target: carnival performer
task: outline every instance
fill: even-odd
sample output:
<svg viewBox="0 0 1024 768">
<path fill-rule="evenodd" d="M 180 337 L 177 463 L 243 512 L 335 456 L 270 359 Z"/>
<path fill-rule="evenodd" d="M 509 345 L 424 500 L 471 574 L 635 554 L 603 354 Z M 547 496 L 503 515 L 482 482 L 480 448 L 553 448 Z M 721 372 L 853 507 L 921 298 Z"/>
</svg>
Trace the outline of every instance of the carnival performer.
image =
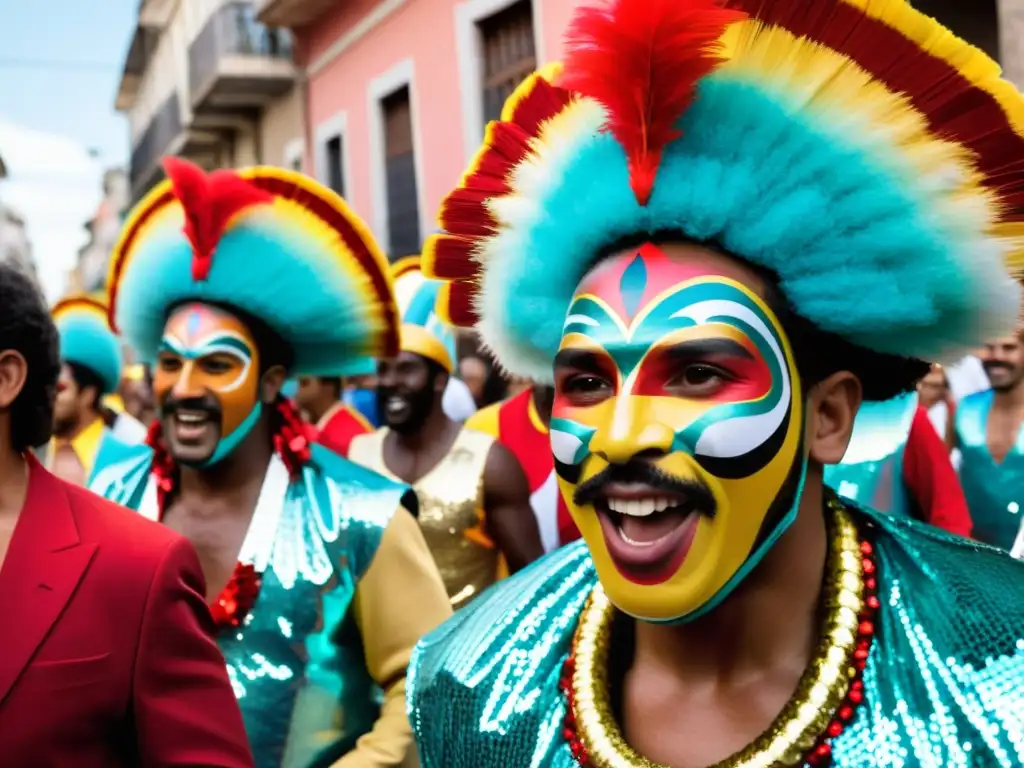
<svg viewBox="0 0 1024 768">
<path fill-rule="evenodd" d="M 401 765 L 412 745 L 404 704 L 405 669 L 415 640 L 451 613 L 443 587 L 413 514 L 415 497 L 408 488 L 355 465 L 305 438 L 304 421 L 279 391 L 290 371 L 307 376 L 344 370 L 346 360 L 392 354 L 398 347 L 398 326 L 387 263 L 364 225 L 338 196 L 300 174 L 270 167 L 209 174 L 186 162 L 169 157 L 164 163 L 169 178 L 143 199 L 129 217 L 113 256 L 109 283 L 111 318 L 144 362 L 154 366 L 154 392 L 159 411 L 149 442 L 98 468 L 92 489 L 186 535 L 194 543 L 204 570 L 218 635 L 259 768 L 322 766 L 357 768 Z"/>
<path fill-rule="evenodd" d="M 579 538 L 580 534 L 559 492 L 550 442 L 549 429 L 554 390 L 550 385 L 535 385 L 509 398 L 490 405 L 478 411 L 466 421 L 466 427 L 487 434 L 509 450 L 517 459 L 525 472 L 530 488 L 530 504 L 536 519 L 545 551 L 550 551 Z"/>
<path fill-rule="evenodd" d="M 424 768 L 790 766 L 917 768 L 962 765 L 1009 768 L 1023 764 L 1024 566 L 994 549 L 840 499 L 823 486 L 822 467 L 843 459 L 861 400 L 884 401 L 912 389 L 931 361 L 954 359 L 1015 322 L 1021 294 L 1003 259 L 1018 259 L 1024 202 L 1024 102 L 991 61 L 901 0 L 620 0 L 574 10 L 562 72 L 552 84 L 537 76 L 520 91 L 510 119 L 489 125 L 484 146 L 440 211 L 443 232 L 425 245 L 425 272 L 448 281 L 448 317 L 472 325 L 509 372 L 555 384 L 551 437 L 561 491 L 584 538 L 505 581 L 420 643 L 410 666 L 410 711 Z"/>
<path fill-rule="evenodd" d="M 344 381 L 342 377 L 309 376 L 300 378 L 294 397 L 296 403 L 316 429 L 316 440 L 339 455 L 347 457 L 352 440 L 359 435 L 371 433 L 374 429 L 361 413 L 348 405 L 342 400 Z"/>
<path fill-rule="evenodd" d="M 86 485 L 91 477 L 99 455 L 104 450 L 116 450 L 123 440 L 114 434 L 107 422 L 103 398 L 117 391 L 121 381 L 123 361 L 121 341 L 109 326 L 107 308 L 103 302 L 88 296 L 82 295 L 67 298 L 53 307 L 51 313 L 60 335 L 62 364 L 54 410 L 53 440 L 43 449 L 44 463 L 58 477 L 78 485 Z"/>
<path fill-rule="evenodd" d="M 385 475 L 411 484 L 419 497 L 419 522 L 443 578 L 452 606 L 461 608 L 504 574 L 506 568 L 513 573 L 544 554 L 536 522 L 530 510 L 528 482 L 514 456 L 490 437 L 452 421 L 443 410 L 442 399 L 455 363 L 454 330 L 437 316 L 435 308 L 442 282 L 423 279 L 417 255 L 398 261 L 392 266 L 396 297 L 402 317 L 400 354 L 380 360 L 378 371 L 378 401 L 387 426 L 370 435 L 354 438 L 350 458 Z"/>
<path fill-rule="evenodd" d="M 0 659 L 0 763 L 11 768 L 55 766 L 82 768 L 165 768 L 169 766 L 207 766 L 211 768 L 251 768 L 253 764 L 239 710 L 212 632 L 210 613 L 203 601 L 203 575 L 193 547 L 182 537 L 51 474 L 33 457 L 31 447 L 46 443 L 52 431 L 54 398 L 61 370 L 58 332 L 37 286 L 21 268 L 0 261 L 0 599 L 5 607 Z"/>
<path fill-rule="evenodd" d="M 824 483 L 844 497 L 880 512 L 916 518 L 959 536 L 971 536 L 972 524 L 965 497 L 945 443 L 938 435 L 925 408 L 920 405 L 916 391 L 880 403 L 864 402 L 858 410 L 849 444 L 841 462 L 824 468 Z"/>
<path fill-rule="evenodd" d="M 956 445 L 961 454 L 960 478 L 974 525 L 973 534 L 978 540 L 1008 551 L 1012 548 L 1020 532 L 1024 530 L 1024 399 L 1024 330 L 1017 329 L 1014 333 L 988 341 L 980 357 L 992 388 L 965 397 L 958 405 L 954 419 Z"/>
</svg>

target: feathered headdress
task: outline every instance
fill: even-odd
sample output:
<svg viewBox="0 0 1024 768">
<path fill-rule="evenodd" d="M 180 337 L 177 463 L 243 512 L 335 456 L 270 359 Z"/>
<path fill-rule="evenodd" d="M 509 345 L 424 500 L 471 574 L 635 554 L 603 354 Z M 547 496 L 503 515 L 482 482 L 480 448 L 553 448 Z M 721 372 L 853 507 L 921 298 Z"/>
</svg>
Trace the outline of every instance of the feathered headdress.
<svg viewBox="0 0 1024 768">
<path fill-rule="evenodd" d="M 177 304 L 195 299 L 234 307 L 261 319 L 292 346 L 297 374 L 345 376 L 349 364 L 363 365 L 363 360 L 398 353 L 398 318 L 387 261 L 366 226 L 335 193 L 301 174 L 269 166 L 207 174 L 189 162 L 170 157 L 164 162 L 169 179 L 156 187 L 130 214 L 113 254 L 109 281 L 111 321 L 146 362 L 154 360 L 167 314 Z"/>
<path fill-rule="evenodd" d="M 108 320 L 108 309 L 105 303 L 88 295 L 72 295 L 58 302 L 51 310 L 51 316 L 59 332 L 62 361 L 74 363 L 92 371 L 102 381 L 103 391 L 99 394 L 108 394 L 118 389 L 122 375 L 123 353 L 121 342 L 110 326 Z"/>
<path fill-rule="evenodd" d="M 440 293 L 443 286 L 442 282 L 425 278 L 422 273 L 420 256 L 414 255 L 396 261 L 392 266 L 392 275 L 394 282 L 396 299 L 401 317 L 401 349 L 433 360 L 450 373 L 454 370 L 457 359 L 456 342 L 453 327 L 439 316 L 437 309 Z"/>
<path fill-rule="evenodd" d="M 427 240 L 424 272 L 447 281 L 446 310 L 453 323 L 477 326 L 501 362 L 513 372 L 548 381 L 566 310 L 579 280 L 603 249 L 622 239 L 675 230 L 772 271 L 795 309 L 819 327 L 874 351 L 929 360 L 953 359 L 987 338 L 1013 328 L 1020 292 L 1011 272 L 1024 262 L 1024 101 L 991 60 L 900 0 L 616 0 L 598 7 L 576 9 L 561 73 L 534 74 L 512 97 L 501 120 L 488 126 L 483 146 L 457 188 L 444 200 L 439 218 L 443 233 Z"/>
</svg>

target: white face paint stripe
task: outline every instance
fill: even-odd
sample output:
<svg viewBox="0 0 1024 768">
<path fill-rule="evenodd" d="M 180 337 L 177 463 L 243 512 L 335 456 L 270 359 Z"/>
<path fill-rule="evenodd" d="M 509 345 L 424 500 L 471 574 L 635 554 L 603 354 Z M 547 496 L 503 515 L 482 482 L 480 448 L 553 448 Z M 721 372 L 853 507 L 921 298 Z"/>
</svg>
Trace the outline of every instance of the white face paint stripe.
<svg viewBox="0 0 1024 768">
<path fill-rule="evenodd" d="M 215 354 L 221 354 L 233 357 L 243 365 L 237 377 L 228 384 L 215 390 L 222 393 L 230 393 L 240 388 L 245 382 L 252 365 L 252 356 L 245 354 L 235 347 L 220 343 L 219 340 L 226 338 L 234 339 L 249 348 L 249 342 L 242 336 L 232 331 L 216 331 L 208 334 L 192 345 L 187 345 L 170 332 L 164 335 L 163 342 L 174 352 L 185 358 L 180 378 L 184 378 L 191 374 L 195 360 Z"/>
<path fill-rule="evenodd" d="M 735 458 L 751 452 L 770 438 L 782 423 L 789 409 L 791 396 L 791 387 L 788 363 L 771 330 L 753 311 L 739 303 L 725 300 L 711 300 L 696 303 L 673 314 L 672 318 L 687 317 L 699 325 L 707 324 L 711 317 L 732 317 L 751 326 L 770 347 L 782 373 L 782 390 L 779 400 L 772 409 L 764 413 L 726 419 L 712 424 L 705 428 L 697 442 L 695 448 L 696 454 L 721 459 Z"/>
</svg>

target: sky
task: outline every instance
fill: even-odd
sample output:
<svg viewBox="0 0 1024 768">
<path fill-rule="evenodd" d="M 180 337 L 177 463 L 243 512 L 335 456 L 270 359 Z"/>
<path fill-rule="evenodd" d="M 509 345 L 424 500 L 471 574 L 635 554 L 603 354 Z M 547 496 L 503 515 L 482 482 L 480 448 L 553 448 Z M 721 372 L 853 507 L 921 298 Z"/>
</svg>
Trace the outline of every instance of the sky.
<svg viewBox="0 0 1024 768">
<path fill-rule="evenodd" d="M 64 289 L 67 271 L 74 265 L 78 250 L 88 239 L 84 225 L 100 204 L 102 172 L 109 167 L 126 167 L 129 152 L 127 120 L 113 108 L 123 62 L 135 23 L 138 0 L 0 0 L 0 26 L 3 30 L 3 44 L 0 48 L 0 154 L 7 166 L 10 179 L 0 183 L 0 201 L 18 210 L 25 217 L 42 283 L 51 301 L 58 299 Z"/>
</svg>

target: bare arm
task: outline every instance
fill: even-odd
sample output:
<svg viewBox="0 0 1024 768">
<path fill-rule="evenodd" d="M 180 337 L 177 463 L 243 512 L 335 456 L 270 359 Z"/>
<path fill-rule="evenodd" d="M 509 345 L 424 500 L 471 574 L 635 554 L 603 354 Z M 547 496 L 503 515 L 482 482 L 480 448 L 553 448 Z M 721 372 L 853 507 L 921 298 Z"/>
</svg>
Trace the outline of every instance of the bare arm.
<svg viewBox="0 0 1024 768">
<path fill-rule="evenodd" d="M 400 508 L 390 522 L 371 565 L 358 583 L 354 608 L 363 643 L 367 670 L 384 691 L 384 701 L 374 728 L 359 739 L 355 749 L 335 764 L 334 768 L 390 768 L 401 765 L 415 749 L 406 712 L 405 695 L 406 670 L 413 647 L 423 635 L 435 628 L 451 615 L 451 606 L 444 586 L 417 522 L 407 510 Z"/>
<path fill-rule="evenodd" d="M 495 443 L 491 447 L 484 470 L 484 507 L 488 533 L 497 545 L 507 563 L 510 573 L 515 573 L 544 554 L 537 522 L 530 504 L 530 495 L 528 481 L 518 461 L 512 453 L 502 445 Z"/>
</svg>

